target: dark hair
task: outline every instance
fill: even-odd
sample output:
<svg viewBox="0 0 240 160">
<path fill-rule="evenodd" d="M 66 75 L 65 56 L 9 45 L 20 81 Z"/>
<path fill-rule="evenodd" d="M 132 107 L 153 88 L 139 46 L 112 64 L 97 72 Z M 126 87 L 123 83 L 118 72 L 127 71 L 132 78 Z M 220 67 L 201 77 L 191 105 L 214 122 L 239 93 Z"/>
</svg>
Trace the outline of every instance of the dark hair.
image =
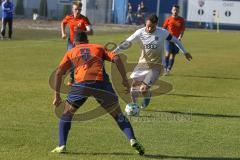
<svg viewBox="0 0 240 160">
<path fill-rule="evenodd" d="M 180 8 L 180 6 L 175 4 L 175 5 L 172 6 L 172 9 L 174 7 L 178 9 Z"/>
<path fill-rule="evenodd" d="M 150 21 L 151 21 L 151 22 L 156 24 L 157 22 L 158 24 L 158 18 L 156 14 L 152 14 L 150 15 L 145 19 Z"/>
<path fill-rule="evenodd" d="M 74 35 L 74 42 L 80 42 L 78 43 L 84 42 L 88 42 L 88 38 L 86 33 L 84 32 L 75 32 Z"/>
</svg>

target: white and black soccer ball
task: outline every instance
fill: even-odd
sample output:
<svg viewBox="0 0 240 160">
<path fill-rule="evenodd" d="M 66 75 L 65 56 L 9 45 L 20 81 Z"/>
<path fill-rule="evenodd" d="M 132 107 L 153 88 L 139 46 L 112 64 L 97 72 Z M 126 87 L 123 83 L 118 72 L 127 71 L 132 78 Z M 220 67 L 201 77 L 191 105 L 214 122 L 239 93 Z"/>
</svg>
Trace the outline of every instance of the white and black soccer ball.
<svg viewBox="0 0 240 160">
<path fill-rule="evenodd" d="M 126 105 L 125 110 L 126 114 L 129 116 L 138 116 L 140 111 L 140 109 L 138 105 L 139 104 L 134 103 L 130 103 Z"/>
</svg>

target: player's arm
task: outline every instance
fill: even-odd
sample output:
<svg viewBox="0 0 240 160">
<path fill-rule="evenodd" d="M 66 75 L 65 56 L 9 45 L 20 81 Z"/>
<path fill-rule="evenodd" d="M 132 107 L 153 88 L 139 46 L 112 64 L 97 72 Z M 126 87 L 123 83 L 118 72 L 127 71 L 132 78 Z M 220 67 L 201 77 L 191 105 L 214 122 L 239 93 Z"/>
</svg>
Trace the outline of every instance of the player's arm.
<svg viewBox="0 0 240 160">
<path fill-rule="evenodd" d="M 86 16 L 85 23 L 84 21 L 86 28 L 85 34 L 86 33 L 88 35 L 93 35 L 93 30 L 92 25 L 87 17 Z"/>
<path fill-rule="evenodd" d="M 66 54 L 60 64 L 56 71 L 55 76 L 55 84 L 54 82 L 55 91 L 53 105 L 55 105 L 57 107 L 62 102 L 60 94 L 60 90 L 61 88 L 63 75 L 65 75 L 66 71 L 71 68 L 71 63 L 70 59 L 69 59 L 67 54 Z"/>
<path fill-rule="evenodd" d="M 2 6 L 2 10 L 5 11 L 5 12 L 10 10 L 10 8 L 5 7 L 5 3 L 3 1 Z"/>
<path fill-rule="evenodd" d="M 67 36 L 66 31 L 67 22 L 66 17 L 61 23 L 61 31 L 62 39 L 66 39 Z"/>
<path fill-rule="evenodd" d="M 186 58 L 186 59 L 190 61 L 192 58 L 191 54 L 187 51 L 179 40 L 175 37 L 170 34 L 169 34 L 166 40 L 167 40 L 176 44 L 178 48 L 182 51 Z"/>
<path fill-rule="evenodd" d="M 92 25 L 88 25 L 87 27 L 86 25 L 86 31 L 85 31 L 87 35 L 93 35 L 93 32 Z"/>
<path fill-rule="evenodd" d="M 104 50 L 104 60 L 107 60 L 112 62 L 116 64 L 118 70 L 122 78 L 122 83 L 127 89 L 128 92 L 129 90 L 129 85 L 128 80 L 126 74 L 126 70 L 122 61 L 120 57 L 114 53 L 109 51 L 105 49 Z"/>
<path fill-rule="evenodd" d="M 66 34 L 66 25 L 63 21 L 61 24 L 61 30 L 62 38 L 65 39 L 66 39 L 67 35 Z"/>
<path fill-rule="evenodd" d="M 119 72 L 122 78 L 122 83 L 127 89 L 128 92 L 130 88 L 128 81 L 128 79 L 126 75 L 127 75 L 125 67 L 120 57 L 118 56 L 114 56 L 113 61 L 116 65 Z"/>
<path fill-rule="evenodd" d="M 12 13 L 14 8 L 13 2 L 12 4 L 11 2 L 11 6 L 9 12 L 10 13 Z"/>
<path fill-rule="evenodd" d="M 117 54 L 118 54 L 124 50 L 126 50 L 131 47 L 132 43 L 133 42 L 139 40 L 139 38 L 140 30 L 138 30 L 128 38 L 118 46 L 117 47 L 113 52 Z"/>
<path fill-rule="evenodd" d="M 184 34 L 184 31 L 179 35 L 178 39 L 180 42 Z"/>
<path fill-rule="evenodd" d="M 63 70 L 60 68 L 58 68 L 55 75 L 55 86 L 54 84 L 55 88 L 55 94 L 54 98 L 53 105 L 57 106 L 56 107 L 60 105 L 58 104 L 60 104 L 62 100 L 61 101 L 60 90 L 62 82 L 62 78 L 64 74 L 63 75 Z"/>
<path fill-rule="evenodd" d="M 185 21 L 183 19 L 181 27 L 181 33 L 178 38 L 178 40 L 181 40 L 184 34 L 185 28 Z"/>
</svg>

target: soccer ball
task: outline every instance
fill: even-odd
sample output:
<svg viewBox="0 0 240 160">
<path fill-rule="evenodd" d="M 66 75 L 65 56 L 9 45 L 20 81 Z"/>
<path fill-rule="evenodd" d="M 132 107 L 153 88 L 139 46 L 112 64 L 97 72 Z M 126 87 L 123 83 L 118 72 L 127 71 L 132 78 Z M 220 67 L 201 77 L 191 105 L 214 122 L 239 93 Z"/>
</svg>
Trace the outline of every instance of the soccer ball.
<svg viewBox="0 0 240 160">
<path fill-rule="evenodd" d="M 130 103 L 126 105 L 125 111 L 128 116 L 138 116 L 140 111 L 140 109 L 138 105 L 134 103 Z"/>
</svg>

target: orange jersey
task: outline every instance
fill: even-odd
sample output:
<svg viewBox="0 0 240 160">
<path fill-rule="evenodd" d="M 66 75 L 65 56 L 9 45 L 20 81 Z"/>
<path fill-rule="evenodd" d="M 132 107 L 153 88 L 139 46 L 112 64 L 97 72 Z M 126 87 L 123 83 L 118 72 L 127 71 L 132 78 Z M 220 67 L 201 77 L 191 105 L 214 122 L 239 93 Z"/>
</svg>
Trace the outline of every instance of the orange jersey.
<svg viewBox="0 0 240 160">
<path fill-rule="evenodd" d="M 184 18 L 180 17 L 175 18 L 171 16 L 169 16 L 165 21 L 163 25 L 163 28 L 168 30 L 170 34 L 176 37 L 177 38 L 179 37 L 182 32 L 184 32 L 185 28 L 185 23 Z"/>
<path fill-rule="evenodd" d="M 88 18 L 82 15 L 78 18 L 74 18 L 74 16 L 73 15 L 67 16 L 63 19 L 62 23 L 63 21 L 63 24 L 68 25 L 70 30 L 70 40 L 72 44 L 74 41 L 74 32 L 78 30 L 81 30 L 86 31 L 86 27 L 91 25 L 91 24 L 88 19 Z"/>
<path fill-rule="evenodd" d="M 105 49 L 100 45 L 94 44 L 80 44 L 75 47 L 67 52 L 61 62 L 59 66 L 59 68 L 63 70 L 65 72 L 70 69 L 72 64 L 74 65 L 74 72 L 75 82 L 78 83 L 89 80 L 98 80 L 103 81 L 104 79 L 104 60 L 112 61 L 116 54 L 110 52 Z"/>
</svg>

